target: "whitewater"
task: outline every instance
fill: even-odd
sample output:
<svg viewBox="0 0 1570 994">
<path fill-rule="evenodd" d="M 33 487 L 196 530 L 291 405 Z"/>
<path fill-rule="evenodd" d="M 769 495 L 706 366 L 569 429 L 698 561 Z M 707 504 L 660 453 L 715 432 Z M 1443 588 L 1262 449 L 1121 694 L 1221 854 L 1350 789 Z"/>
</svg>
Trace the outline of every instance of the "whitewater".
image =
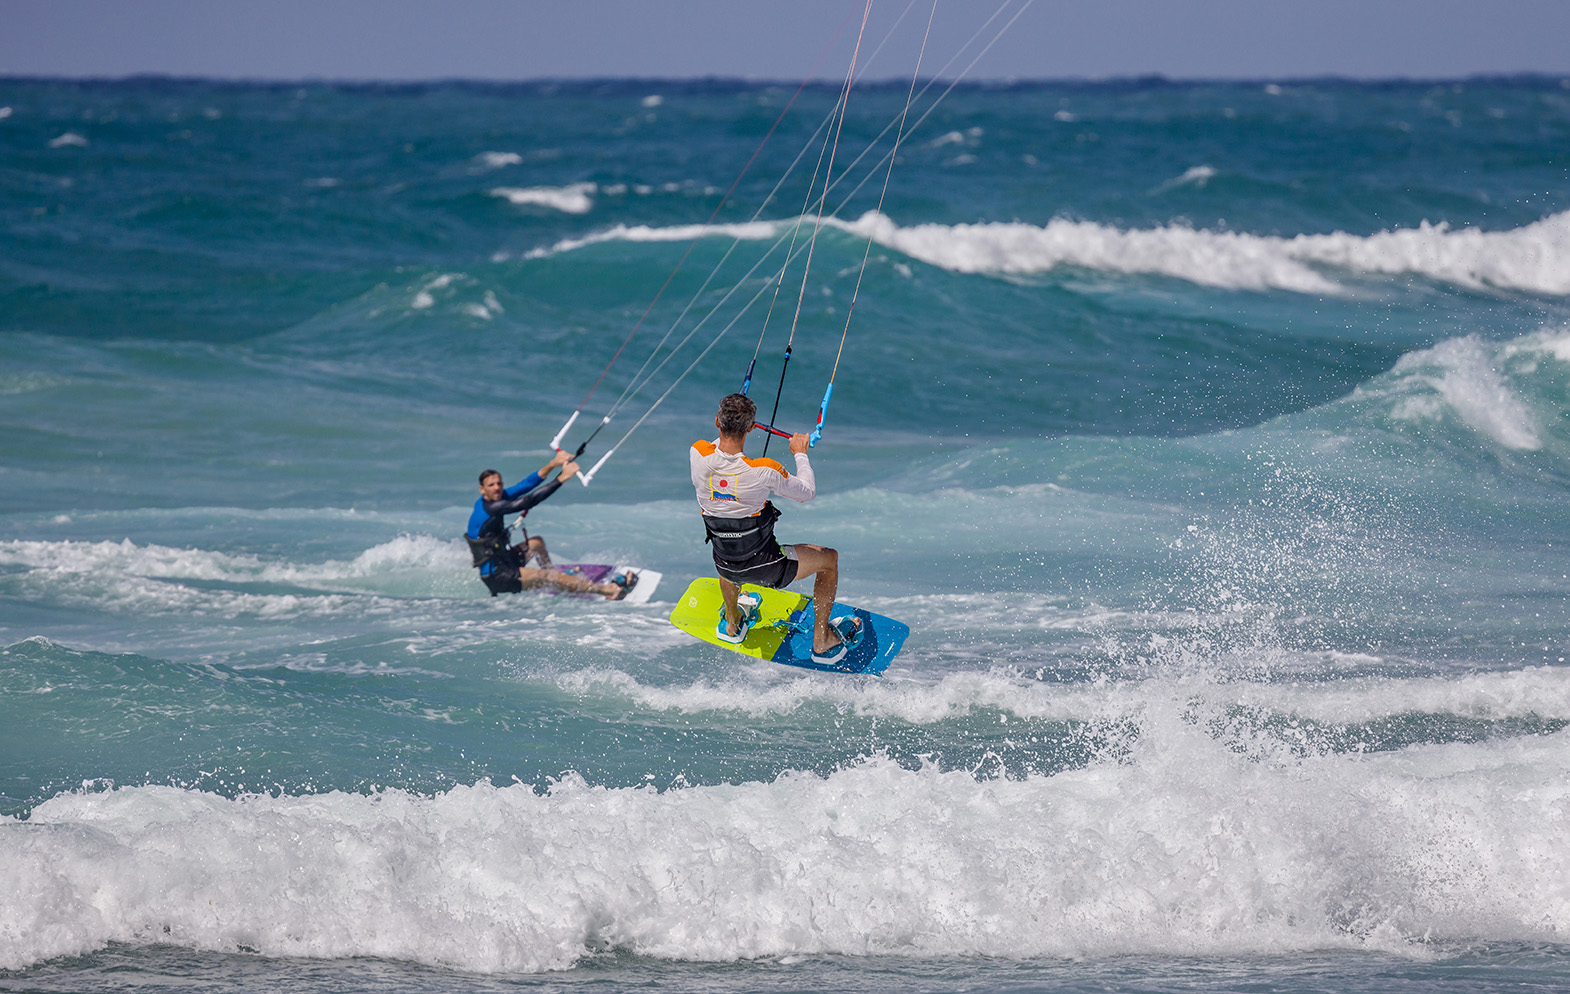
<svg viewBox="0 0 1570 994">
<path fill-rule="evenodd" d="M 859 89 L 844 127 L 842 164 L 879 141 L 828 200 L 776 423 L 810 428 L 856 296 L 809 505 L 784 507 L 779 536 L 841 550 L 841 599 L 909 623 L 911 639 L 882 678 L 793 671 L 694 642 L 665 620 L 681 588 L 712 568 L 693 509 L 685 453 L 758 355 L 753 395 L 770 407 L 815 217 L 796 159 L 838 94 L 809 86 L 747 167 L 795 88 L 731 82 L 377 86 L 0 79 L 0 721 L 0 989 L 565 990 L 1156 990 L 1555 990 L 1570 977 L 1570 173 L 1570 82 L 1539 77 L 1429 83 L 1031 83 L 958 87 L 903 144 L 882 207 L 879 135 L 904 107 L 903 86 Z M 619 396 L 626 404 L 583 457 L 595 461 L 647 413 L 587 487 L 571 482 L 528 515 L 559 561 L 641 563 L 666 575 L 651 604 L 628 606 L 550 594 L 488 598 L 461 537 L 480 468 L 522 479 L 637 325 L 565 444 L 577 445 Z"/>
<path fill-rule="evenodd" d="M 829 219 L 828 225 L 939 268 L 961 273 L 1026 276 L 1065 267 L 1129 274 L 1155 274 L 1218 288 L 1255 290 L 1282 289 L 1307 294 L 1348 293 L 1349 289 L 1320 270 L 1340 270 L 1351 276 L 1411 274 L 1475 289 L 1493 287 L 1553 295 L 1570 294 L 1570 214 L 1555 215 L 1512 231 L 1450 230 L 1447 222 L 1357 236 L 1341 232 L 1285 238 L 1176 227 L 1124 231 L 1090 222 L 1056 219 L 1043 226 L 1014 223 L 900 226 L 885 216 L 870 212 L 854 222 Z M 784 222 L 654 228 L 620 226 L 530 253 L 535 259 L 605 241 L 687 242 L 699 237 L 757 240 L 776 239 L 785 228 L 812 225 L 815 216 Z M 524 191 L 507 191 L 514 203 L 537 202 L 516 196 Z M 572 196 L 571 191 L 551 191 L 553 195 Z"/>
</svg>

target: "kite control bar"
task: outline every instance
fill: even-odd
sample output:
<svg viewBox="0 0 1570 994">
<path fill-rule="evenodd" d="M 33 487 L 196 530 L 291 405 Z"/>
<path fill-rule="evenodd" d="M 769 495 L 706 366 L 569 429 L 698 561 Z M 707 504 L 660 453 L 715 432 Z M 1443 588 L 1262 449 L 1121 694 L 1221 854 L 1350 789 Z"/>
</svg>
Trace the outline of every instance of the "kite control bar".
<svg viewBox="0 0 1570 994">
<path fill-rule="evenodd" d="M 569 418 L 551 441 L 549 446 L 556 451 L 561 451 L 561 442 L 563 438 L 578 418 L 580 411 L 575 411 Z"/>
<path fill-rule="evenodd" d="M 808 439 L 809 448 L 814 447 L 821 438 L 824 415 L 832 390 L 832 382 L 825 393 L 816 424 Z M 588 486 L 601 466 L 615 453 L 619 443 L 603 455 L 587 473 L 579 473 L 578 478 L 583 485 Z M 770 435 L 788 440 L 794 437 L 792 433 L 781 430 L 773 426 L 754 422 L 753 428 L 762 430 Z M 575 412 L 551 443 L 553 449 L 560 451 L 560 441 L 577 417 Z M 592 433 L 587 441 L 578 447 L 573 459 L 580 458 L 593 437 Z M 601 427 L 612 419 L 608 415 L 602 420 Z M 750 369 L 747 383 L 750 383 Z"/>
<path fill-rule="evenodd" d="M 809 436 L 809 447 L 814 447 L 822 436 L 822 429 L 827 407 L 831 398 L 833 387 L 832 378 L 826 389 L 820 408 L 816 424 Z"/>
<path fill-rule="evenodd" d="M 794 437 L 791 433 L 776 428 L 770 425 L 755 423 L 753 428 L 764 431 L 770 435 L 788 440 Z M 818 425 L 809 436 L 808 443 L 809 447 L 814 447 L 821 436 L 821 428 L 822 418 L 821 411 Z"/>
<path fill-rule="evenodd" d="M 550 447 L 555 451 L 559 452 L 564 451 L 561 446 L 562 439 L 570 429 L 578 417 L 580 412 L 575 411 L 564 424 L 550 443 Z M 573 455 L 574 460 L 580 459 L 590 443 L 603 427 L 611 421 L 612 415 L 607 413 L 592 433 L 577 448 Z M 587 487 L 593 476 L 593 469 L 587 474 L 581 474 L 577 477 L 583 485 Z M 608 453 L 594 468 L 595 469 L 609 457 Z"/>
</svg>

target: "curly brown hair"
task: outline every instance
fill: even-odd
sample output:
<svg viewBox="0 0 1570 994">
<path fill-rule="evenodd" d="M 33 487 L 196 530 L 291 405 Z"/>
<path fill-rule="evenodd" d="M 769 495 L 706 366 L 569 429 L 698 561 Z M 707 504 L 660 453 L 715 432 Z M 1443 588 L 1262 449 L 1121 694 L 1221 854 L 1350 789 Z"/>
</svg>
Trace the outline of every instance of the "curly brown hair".
<svg viewBox="0 0 1570 994">
<path fill-rule="evenodd" d="M 734 393 L 724 397 L 720 404 L 717 416 L 717 424 L 722 434 L 731 437 L 741 437 L 746 435 L 755 424 L 756 405 L 743 394 Z"/>
</svg>

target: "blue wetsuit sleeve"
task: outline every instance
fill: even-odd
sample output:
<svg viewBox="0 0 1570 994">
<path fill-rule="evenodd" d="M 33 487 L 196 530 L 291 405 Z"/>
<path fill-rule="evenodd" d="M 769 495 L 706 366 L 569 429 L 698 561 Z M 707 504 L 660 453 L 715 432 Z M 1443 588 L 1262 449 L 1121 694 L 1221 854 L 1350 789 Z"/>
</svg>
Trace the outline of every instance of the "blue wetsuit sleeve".
<svg viewBox="0 0 1570 994">
<path fill-rule="evenodd" d="M 504 493 L 507 498 L 516 498 L 540 485 L 542 481 L 542 477 L 538 472 L 534 472 L 514 486 L 505 489 Z"/>
<path fill-rule="evenodd" d="M 508 490 L 509 498 L 490 502 L 483 502 L 483 508 L 487 515 L 492 516 L 523 512 L 541 502 L 559 489 L 561 482 L 559 478 L 542 485 L 538 485 L 529 491 L 513 497 Z"/>
</svg>

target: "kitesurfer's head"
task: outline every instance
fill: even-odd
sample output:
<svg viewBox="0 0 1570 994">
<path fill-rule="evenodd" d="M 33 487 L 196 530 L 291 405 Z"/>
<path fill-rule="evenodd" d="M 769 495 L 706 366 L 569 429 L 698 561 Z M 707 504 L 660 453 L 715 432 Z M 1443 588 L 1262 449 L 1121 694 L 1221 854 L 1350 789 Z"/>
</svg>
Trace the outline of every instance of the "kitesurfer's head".
<svg viewBox="0 0 1570 994">
<path fill-rule="evenodd" d="M 504 488 L 500 473 L 493 469 L 487 469 L 479 474 L 479 490 L 483 498 L 487 500 L 494 500 L 499 499 Z"/>
<path fill-rule="evenodd" d="M 731 438 L 744 438 L 755 424 L 756 405 L 744 394 L 734 393 L 724 397 L 720 404 L 715 423 L 721 434 Z"/>
</svg>

